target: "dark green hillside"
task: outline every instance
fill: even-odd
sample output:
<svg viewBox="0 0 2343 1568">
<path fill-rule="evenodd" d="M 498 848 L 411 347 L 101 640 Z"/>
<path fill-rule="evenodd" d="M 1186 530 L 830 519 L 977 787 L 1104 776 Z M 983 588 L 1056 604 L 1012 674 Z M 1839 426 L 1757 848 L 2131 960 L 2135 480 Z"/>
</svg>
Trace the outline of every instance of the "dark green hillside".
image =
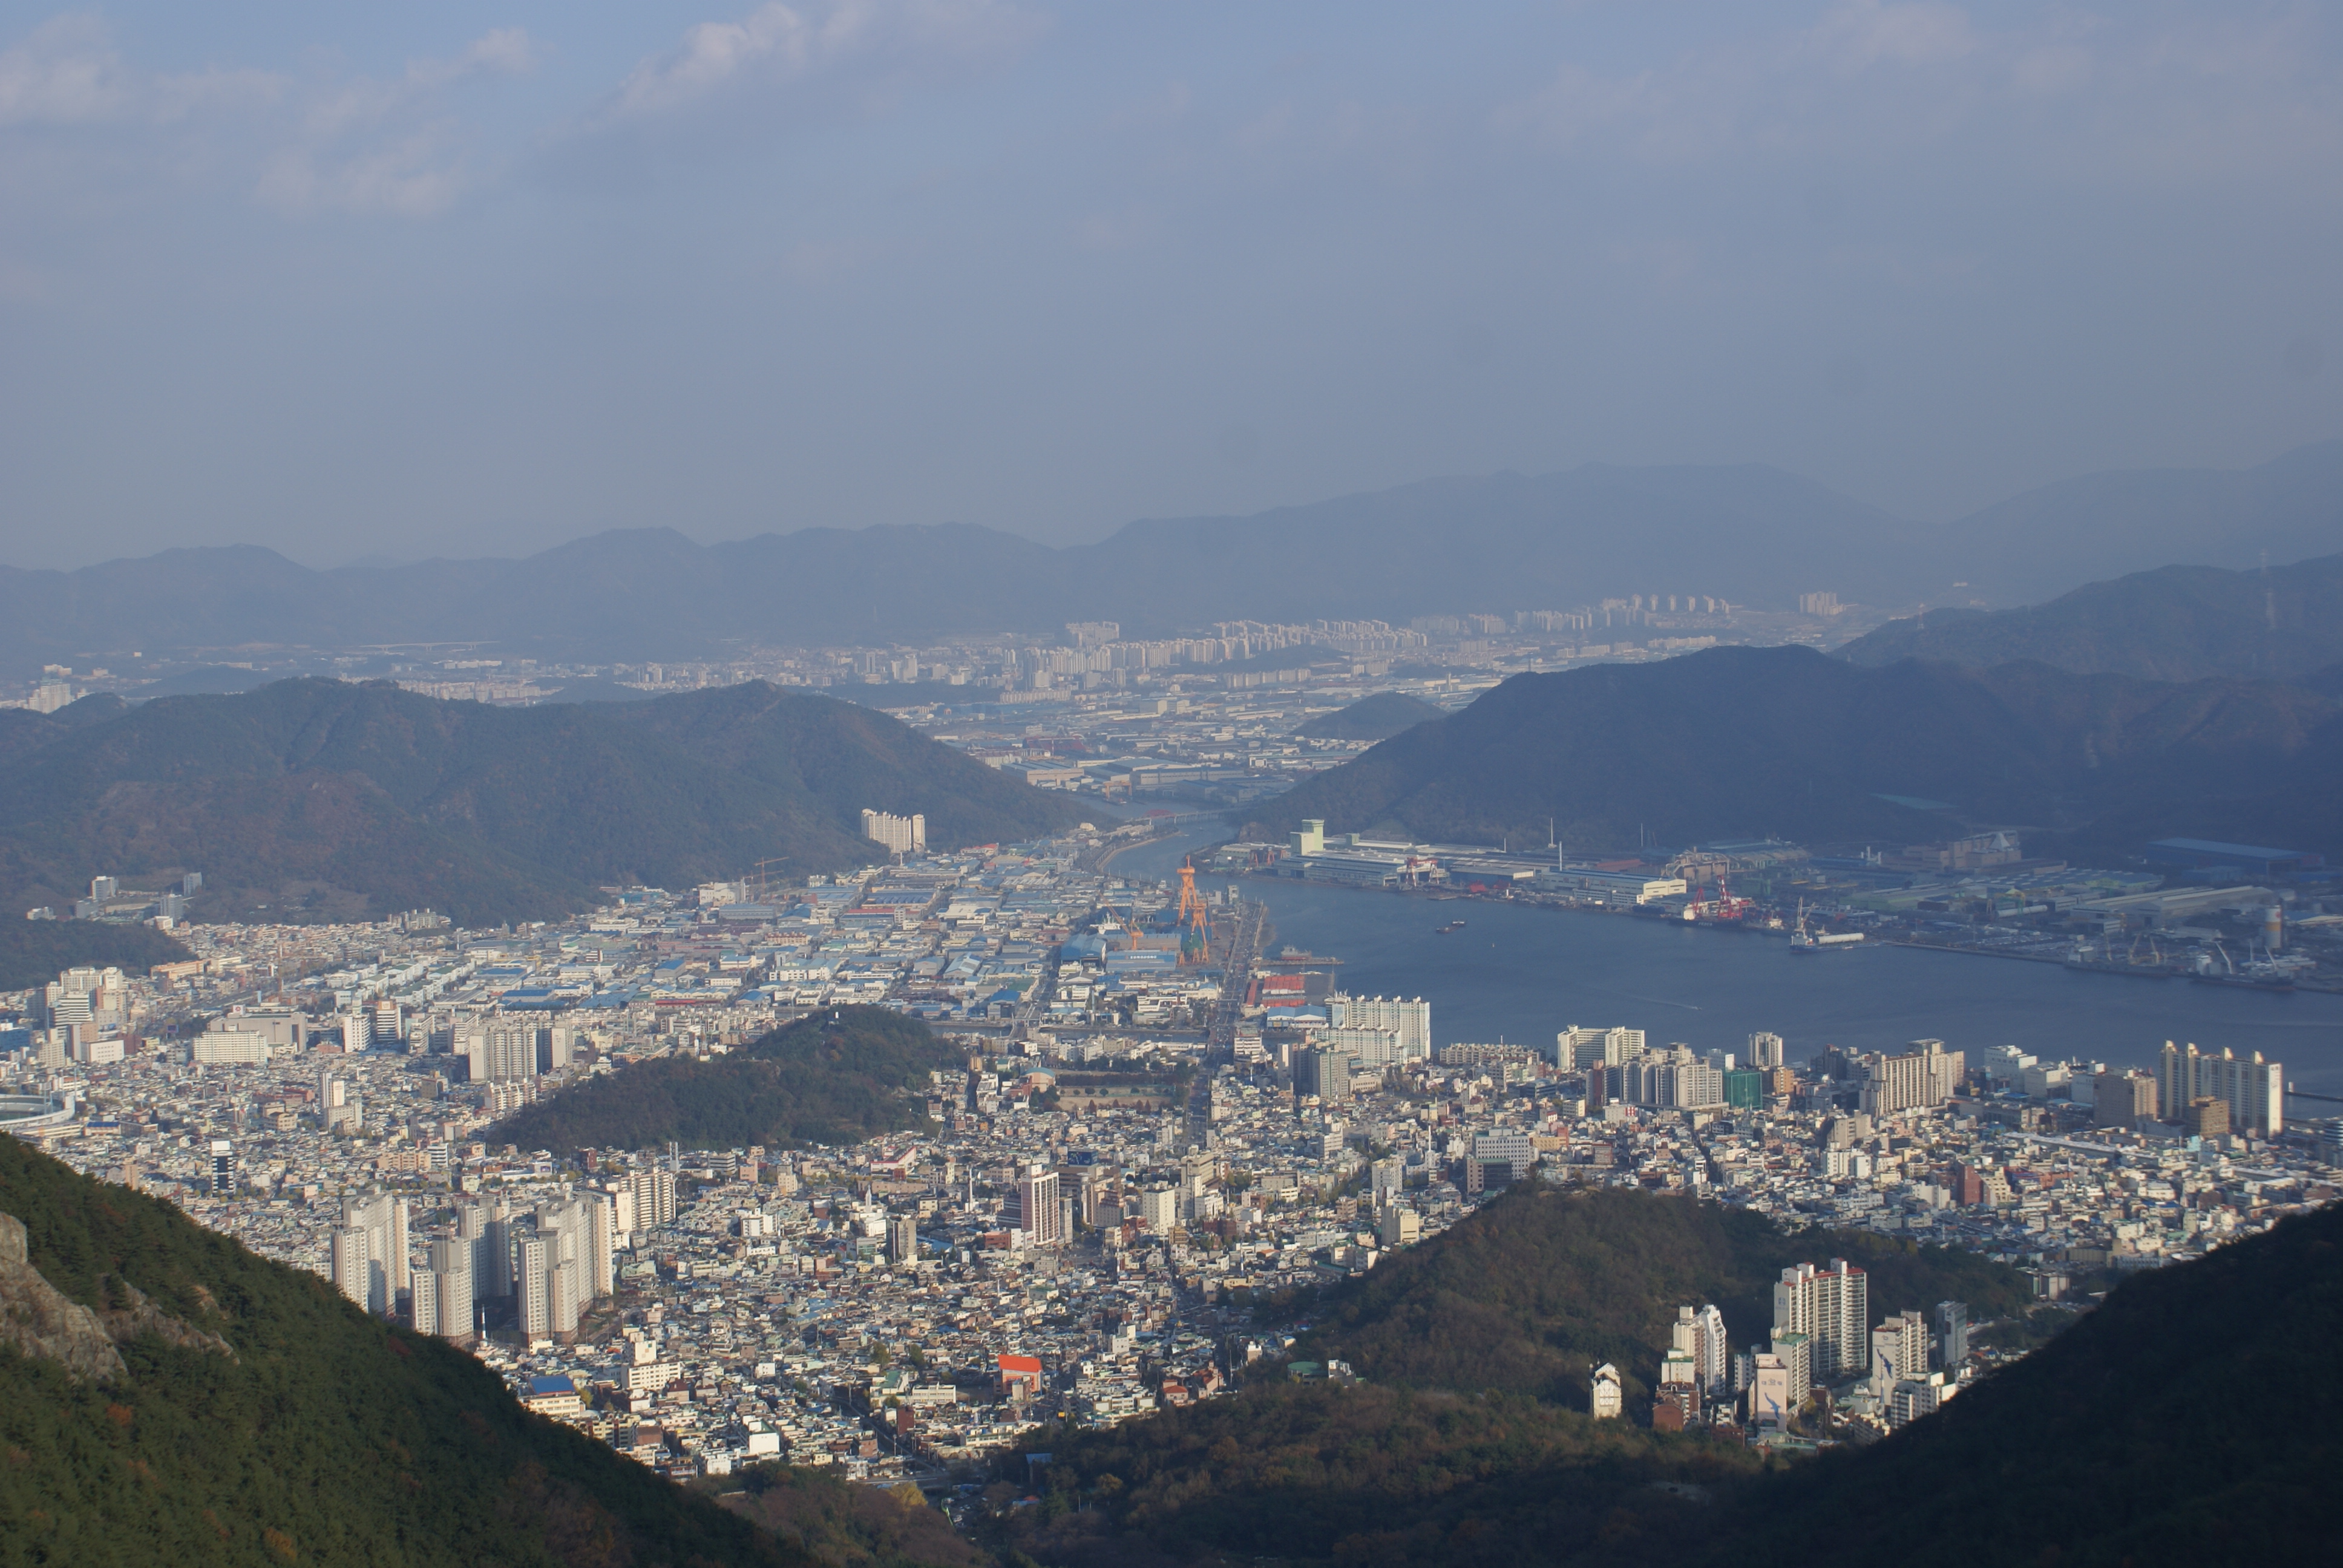
<svg viewBox="0 0 2343 1568">
<path fill-rule="evenodd" d="M 1029 1447 L 1050 1453 L 1039 1508 L 1017 1511 L 1001 1527 L 1004 1544 L 1051 1568 L 1168 1568 L 1176 1563 L 1407 1564 L 1433 1568 L 1506 1568 L 1574 1562 L 1666 1563 L 1699 1547 L 1713 1512 L 1664 1488 L 1718 1488 L 1764 1467 L 1758 1452 L 1695 1436 L 1672 1436 L 1619 1421 L 1601 1421 L 1522 1397 L 1273 1382 L 1233 1396 L 1101 1430 L 1046 1429 Z"/>
<path fill-rule="evenodd" d="M 1737 1337 L 1766 1271 L 1785 1256 L 1850 1255 L 1870 1272 L 1872 1317 L 1949 1294 L 1992 1312 L 2024 1300 L 2009 1270 L 1953 1254 L 1906 1252 L 1884 1239 L 1818 1232 L 1791 1237 L 1679 1199 L 1617 1193 L 1509 1197 L 1417 1251 L 1391 1259 L 1350 1292 L 1304 1352 L 1347 1350 L 1389 1379 L 1349 1387 L 1268 1382 L 1227 1399 L 1099 1432 L 1045 1430 L 1029 1446 L 1050 1454 L 1040 1508 L 1011 1511 L 996 1527 L 1006 1543 L 1054 1568 L 1285 1562 L 1294 1564 L 1640 1564 L 1755 1568 L 1820 1561 L 1908 1564 L 2053 1563 L 2083 1568 L 2322 1560 L 2343 1521 L 2343 1497 L 2331 1483 L 2343 1447 L 2325 1416 L 2343 1401 L 2343 1362 L 2326 1350 L 2343 1331 L 2343 1207 L 2298 1217 L 2197 1262 L 2128 1278 L 2076 1327 L 1898 1434 L 1813 1460 L 1767 1463 L 1742 1446 L 1590 1419 L 1533 1398 L 1540 1352 L 1645 1354 L 1681 1285 L 1725 1270 L 1715 1295 Z M 1523 1380 L 1503 1391 L 1473 1392 L 1489 1375 Z"/>
<path fill-rule="evenodd" d="M 1668 844 L 1773 834 L 1805 841 L 1940 839 L 1971 821 L 2061 831 L 2088 844 L 2179 833 L 2329 849 L 2343 841 L 2343 725 L 2335 699 L 2292 686 L 2224 680 L 2166 684 L 2013 663 L 1983 671 L 1913 660 L 1866 669 L 1805 649 L 1728 648 L 1641 666 L 1599 667 L 1510 678 L 1461 712 L 1410 729 L 1258 809 L 1257 829 L 1282 833 L 1305 818 L 1324 818 L 1332 831 L 1364 830 L 1391 821 L 1423 839 L 1484 842 L 1544 836 L 1551 820 L 1564 846 L 1604 847 L 1649 837 Z M 1953 812 L 1912 810 L 1887 795 L 1949 801 Z"/>
<path fill-rule="evenodd" d="M 905 1482 L 885 1490 L 841 1477 L 831 1468 L 764 1463 L 721 1479 L 709 1478 L 697 1484 L 719 1495 L 724 1506 L 788 1542 L 800 1545 L 825 1568 L 990 1568 L 991 1558 L 954 1528 L 941 1511 L 926 1503 L 916 1486 Z"/>
<path fill-rule="evenodd" d="M 757 683 L 632 702 L 556 704 L 524 709 L 434 700 L 389 686 L 299 678 L 243 695 L 167 698 L 78 729 L 51 720 L 0 725 L 0 910 L 69 903 L 100 870 L 147 886 L 199 869 L 207 881 L 194 914 L 215 919 L 265 909 L 271 919 L 376 916 L 426 905 L 469 924 L 553 916 L 586 906 L 598 886 L 635 882 L 685 888 L 778 857 L 788 872 L 834 870 L 878 858 L 859 829 L 862 808 L 923 812 L 938 846 L 1031 838 L 1080 819 L 1073 800 L 1029 787 L 868 709 Z"/>
<path fill-rule="evenodd" d="M 2029 1292 L 2015 1271 L 1967 1254 L 1908 1247 L 1870 1233 L 1782 1231 L 1765 1217 L 1688 1199 L 1624 1190 L 1520 1189 L 1322 1300 L 1294 1358 L 1349 1361 L 1363 1384 L 1293 1386 L 1274 1379 L 1228 1399 L 1100 1432 L 1048 1431 L 1029 1446 L 1053 1454 L 1047 1482 L 1056 1503 L 1004 1527 L 1011 1543 L 1052 1568 L 1268 1557 L 1306 1563 L 1671 1563 L 1703 1551 L 1715 1512 L 1666 1488 L 1731 1489 L 1765 1467 L 1758 1452 L 1702 1437 L 1660 1434 L 1641 1424 L 1676 1306 L 1715 1302 L 1738 1345 L 1767 1332 L 1773 1280 L 1790 1263 L 1847 1257 L 1869 1274 L 1873 1315 L 1961 1298 L 1983 1316 L 2022 1306 Z M 1628 1419 L 1597 1422 L 1584 1413 L 1588 1370 L 1607 1360 L 1625 1374 Z"/>
<path fill-rule="evenodd" d="M 1890 1441 L 1812 1465 L 1752 1493 L 1716 1562 L 1752 1565 L 1810 1562 L 1820 1539 L 1843 1561 L 1890 1561 L 1920 1568 L 1996 1562 L 2095 1565 L 2319 1561 L 2343 1531 L 2343 1493 L 2334 1485 L 2343 1451 L 2331 1414 L 2343 1407 L 2343 1359 L 2332 1351 L 2343 1331 L 2343 1210 L 2329 1208 L 2186 1265 L 2131 1278 L 2074 1329 Z"/>
<path fill-rule="evenodd" d="M 878 1007 L 851 1007 L 827 1010 L 796 1021 L 739 1050 L 702 1061 L 681 1058 L 656 1060 L 588 1080 L 518 1111 L 493 1130 L 496 1140 L 566 1155 L 581 1148 L 635 1149 L 675 1141 L 692 1148 L 736 1149 L 753 1144 L 784 1147 L 846 1143 L 923 1121 L 930 1071 L 961 1067 L 963 1059 L 918 1021 Z"/>
<path fill-rule="evenodd" d="M 190 956 L 186 949 L 170 936 L 145 925 L 117 925 L 73 920 L 24 920 L 19 910 L 0 910 L 0 990 L 23 989 L 54 980 L 61 970 L 79 965 L 122 968 L 126 972 L 143 974 L 155 964 L 182 960 Z"/>
<path fill-rule="evenodd" d="M 1608 1361 L 1621 1370 L 1631 1411 L 1650 1395 L 1677 1305 L 1717 1304 L 1736 1346 L 1762 1341 L 1771 1324 L 1772 1286 L 1785 1266 L 1845 1258 L 1867 1271 L 1873 1318 L 1950 1299 L 1967 1301 L 1980 1318 L 2012 1311 L 2029 1300 L 2026 1282 L 2013 1270 L 1969 1253 L 1906 1244 L 1868 1231 L 1785 1231 L 1765 1216 L 1710 1202 L 1615 1188 L 1565 1191 L 1545 1186 L 1519 1188 L 1426 1244 L 1400 1252 L 1325 1301 L 1296 1356 L 1343 1359 L 1371 1381 L 1423 1388 L 1513 1392 L 1584 1409 L 1589 1368 Z"/>
<path fill-rule="evenodd" d="M 1445 711 L 1434 705 L 1399 692 L 1374 693 L 1338 710 L 1314 718 L 1295 729 L 1294 735 L 1306 739 L 1353 740 L 1382 740 L 1402 732 L 1418 723 L 1445 717 Z"/>
<path fill-rule="evenodd" d="M 136 1290 L 179 1326 L 222 1339 L 233 1355 L 151 1330 L 117 1341 L 125 1371 L 106 1381 L 73 1381 L 56 1361 L 0 1347 L 0 1563 L 141 1568 L 153 1564 L 796 1564 L 803 1555 L 577 1432 L 524 1412 L 494 1374 L 464 1352 L 373 1321 L 312 1274 L 263 1260 L 152 1198 L 81 1177 L 13 1139 L 0 1138 L 0 1211 L 23 1221 L 31 1266 L 0 1263 L 0 1284 L 15 1308 L 35 1293 L 32 1271 L 72 1302 L 100 1312 L 135 1307 Z"/>
<path fill-rule="evenodd" d="M 759 681 L 616 709 L 613 716 L 723 772 L 787 786 L 830 821 L 843 822 L 849 838 L 837 852 L 840 865 L 878 858 L 860 833 L 860 810 L 866 806 L 892 812 L 925 814 L 928 842 L 940 848 L 1033 838 L 1081 821 L 1086 810 L 1069 796 L 1033 788 L 914 731 L 881 712 L 824 696 L 790 691 Z"/>
<path fill-rule="evenodd" d="M 1888 623 L 1838 650 L 1850 662 L 1875 667 L 1914 657 L 1982 668 L 2026 659 L 2078 673 L 2110 672 L 2145 679 L 2193 680 L 2219 677 L 2293 680 L 2343 658 L 2343 556 L 2329 556 L 2261 571 L 2229 571 L 2205 566 L 2172 566 L 2086 586 L 2044 604 L 1996 611 L 1939 611 Z"/>
</svg>

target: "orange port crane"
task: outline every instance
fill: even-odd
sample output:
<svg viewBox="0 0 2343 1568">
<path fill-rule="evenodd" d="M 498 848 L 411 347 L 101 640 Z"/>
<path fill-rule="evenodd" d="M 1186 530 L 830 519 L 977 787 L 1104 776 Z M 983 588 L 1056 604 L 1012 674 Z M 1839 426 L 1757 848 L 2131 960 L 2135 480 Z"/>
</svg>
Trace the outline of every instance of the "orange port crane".
<svg viewBox="0 0 2343 1568">
<path fill-rule="evenodd" d="M 1188 929 L 1196 938 L 1194 961 L 1202 962 L 1209 957 L 1211 931 L 1208 907 L 1204 898 L 1195 886 L 1195 869 L 1190 858 L 1180 869 L 1181 894 L 1175 918 L 1176 923 Z M 1188 960 L 1190 943 L 1182 940 L 1183 960 Z"/>
</svg>

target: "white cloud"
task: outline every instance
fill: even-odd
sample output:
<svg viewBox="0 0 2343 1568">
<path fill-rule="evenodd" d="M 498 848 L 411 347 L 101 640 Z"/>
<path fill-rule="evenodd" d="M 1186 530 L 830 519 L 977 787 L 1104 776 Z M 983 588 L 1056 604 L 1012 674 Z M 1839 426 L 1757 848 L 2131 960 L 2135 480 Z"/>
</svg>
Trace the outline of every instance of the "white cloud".
<svg viewBox="0 0 2343 1568">
<path fill-rule="evenodd" d="M 537 47 L 522 28 L 490 29 L 450 56 L 416 58 L 388 80 L 352 77 L 302 82 L 265 71 L 225 67 L 178 75 L 145 71 L 125 60 L 109 26 L 99 18 L 70 14 L 53 18 L 0 54 L 0 126 L 45 135 L 14 152 L 51 160 L 73 156 L 77 139 L 96 129 L 126 136 L 145 128 L 156 167 L 176 170 L 243 168 L 254 194 L 269 206 L 423 216 L 442 209 L 465 188 L 472 161 L 446 102 L 450 90 L 471 78 L 521 73 L 534 65 Z"/>
<path fill-rule="evenodd" d="M 465 161 L 444 132 L 427 127 L 337 157 L 322 157 L 312 149 L 296 148 L 278 153 L 263 174 L 256 193 L 266 203 L 287 209 L 383 213 L 411 217 L 429 216 L 449 206 L 467 184 Z"/>
<path fill-rule="evenodd" d="M 127 109 L 136 96 L 105 25 L 95 18 L 64 15 L 42 25 L 24 42 L 0 54 L 0 125 L 66 125 L 93 123 L 115 118 Z"/>
<path fill-rule="evenodd" d="M 1852 0 L 1828 16 L 1815 33 L 1815 39 L 1841 71 L 1863 71 L 1881 64 L 1926 65 L 1957 60 L 1969 55 L 1977 46 L 1966 14 L 1956 6 L 1930 0 L 1906 0 L 1903 3 L 1881 4 L 1879 0 Z"/>
<path fill-rule="evenodd" d="M 1499 107 L 1493 120 L 1501 129 L 1529 134 L 1555 150 L 1567 151 L 1630 120 L 1649 123 L 1658 118 L 1657 89 L 1651 72 L 1614 80 L 1602 77 L 1567 61 L 1558 69 L 1553 85 L 1534 98 Z"/>
<path fill-rule="evenodd" d="M 256 188 L 260 200 L 283 209 L 384 213 L 410 217 L 428 216 L 454 202 L 470 184 L 471 167 L 463 139 L 443 104 L 447 90 L 475 76 L 519 75 L 534 67 L 538 52 L 528 34 L 520 28 L 499 28 L 482 35 L 452 57 L 411 59 L 402 74 L 387 80 L 354 79 L 317 95 L 308 103 L 300 136 L 271 158 Z"/>
<path fill-rule="evenodd" d="M 678 48 L 639 65 L 618 87 L 616 107 L 624 115 L 654 114 L 676 110 L 739 84 L 791 80 L 860 61 L 903 62 L 924 57 L 975 57 L 1013 51 L 1039 35 L 1043 19 L 997 0 L 843 0 L 793 5 L 772 0 L 739 20 L 702 22 L 687 30 Z"/>
<path fill-rule="evenodd" d="M 139 73 L 123 63 L 106 24 L 96 17 L 67 14 L 52 18 L 0 55 L 0 126 L 75 127 L 137 121 L 167 122 L 205 108 L 236 108 L 272 101 L 282 90 L 283 81 L 266 71 L 217 70 L 178 75 Z"/>
<path fill-rule="evenodd" d="M 446 59 L 419 58 L 409 62 L 403 75 L 382 82 L 358 77 L 321 95 L 312 103 L 307 117 L 311 131 L 330 136 L 351 126 L 379 121 L 470 77 L 485 74 L 517 75 L 531 69 L 535 62 L 535 48 L 524 29 L 497 29 L 481 36 L 455 56 Z"/>
</svg>

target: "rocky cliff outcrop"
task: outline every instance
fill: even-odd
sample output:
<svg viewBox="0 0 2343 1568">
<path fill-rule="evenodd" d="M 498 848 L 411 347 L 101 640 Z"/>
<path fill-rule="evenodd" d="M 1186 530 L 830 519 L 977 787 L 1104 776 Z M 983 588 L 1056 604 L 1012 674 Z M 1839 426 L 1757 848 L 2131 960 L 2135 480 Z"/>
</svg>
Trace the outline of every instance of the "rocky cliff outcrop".
<svg viewBox="0 0 2343 1568">
<path fill-rule="evenodd" d="M 25 1353 L 58 1361 L 75 1377 L 106 1381 L 128 1375 L 116 1345 L 151 1332 L 175 1345 L 235 1357 L 233 1350 L 222 1337 L 198 1329 L 159 1310 L 146 1294 L 125 1280 L 110 1279 L 106 1283 L 111 1303 L 101 1312 L 74 1302 L 56 1290 L 30 1262 L 26 1228 L 15 1217 L 0 1212 L 0 1342 L 11 1343 Z"/>
<path fill-rule="evenodd" d="M 63 1296 L 29 1262 L 25 1227 L 15 1217 L 0 1212 L 0 1339 L 26 1353 L 60 1362 L 75 1377 L 105 1380 L 126 1375 L 126 1369 L 112 1336 L 95 1312 Z"/>
</svg>

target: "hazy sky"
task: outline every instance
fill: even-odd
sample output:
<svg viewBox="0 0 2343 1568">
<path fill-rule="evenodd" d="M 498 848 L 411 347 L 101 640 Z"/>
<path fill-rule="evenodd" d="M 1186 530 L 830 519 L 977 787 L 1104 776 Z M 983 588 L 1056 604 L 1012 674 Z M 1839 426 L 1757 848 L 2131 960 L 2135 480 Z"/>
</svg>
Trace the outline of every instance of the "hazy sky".
<svg viewBox="0 0 2343 1568">
<path fill-rule="evenodd" d="M 812 525 L 969 519 L 1055 541 L 1097 537 L 1131 518 L 1252 509 L 1444 474 L 1617 463 L 1770 461 L 1915 517 L 1946 517 L 2036 483 L 2104 467 L 2250 464 L 2343 427 L 2343 5 L 2311 4 L 1480 4 L 1462 5 L 1018 0 L 649 0 L 628 6 L 126 1 L 85 11 L 0 4 L 0 561 L 65 566 L 184 543 L 262 542 L 306 561 L 521 552 L 609 527 L 666 523 L 704 540 Z"/>
</svg>

